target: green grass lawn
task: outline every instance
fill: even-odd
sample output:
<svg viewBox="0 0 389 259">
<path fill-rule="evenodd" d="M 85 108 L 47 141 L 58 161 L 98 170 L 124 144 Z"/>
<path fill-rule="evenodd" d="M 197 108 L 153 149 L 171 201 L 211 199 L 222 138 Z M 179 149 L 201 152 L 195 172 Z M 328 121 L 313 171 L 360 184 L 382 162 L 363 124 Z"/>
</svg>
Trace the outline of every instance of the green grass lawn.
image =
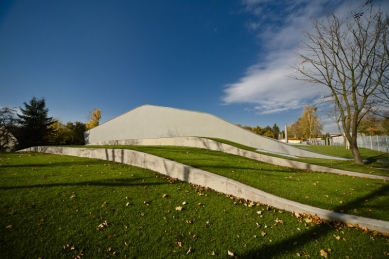
<svg viewBox="0 0 389 259">
<path fill-rule="evenodd" d="M 314 145 L 295 145 L 296 147 L 320 153 L 326 154 L 343 157 L 350 158 L 354 158 L 350 149 L 347 149 L 343 146 L 336 146 Z M 360 153 L 363 159 L 374 160 L 378 160 L 380 159 L 385 160 L 389 160 L 389 154 L 387 153 L 382 152 L 374 150 L 363 148 L 359 148 Z"/>
<path fill-rule="evenodd" d="M 314 224 L 308 220 L 298 219 L 289 213 L 265 206 L 249 205 L 245 202 L 229 198 L 225 195 L 171 179 L 151 171 L 115 163 L 93 159 L 34 153 L 26 154 L 8 153 L 0 155 L 0 250 L 1 258 L 209 258 L 233 258 L 227 255 L 229 251 L 239 258 L 321 258 L 320 253 L 326 252 L 329 258 L 386 258 L 389 254 L 389 238 L 340 225 Z"/>
<path fill-rule="evenodd" d="M 368 149 L 361 148 L 360 151 L 362 158 L 368 161 L 363 165 L 357 164 L 352 160 L 337 160 L 313 158 L 292 158 L 274 154 L 261 152 L 257 152 L 265 155 L 277 157 L 291 160 L 334 168 L 344 170 L 370 174 L 374 174 L 378 175 L 389 176 L 389 163 L 378 161 L 381 160 L 389 160 L 389 154 L 381 152 Z M 308 145 L 294 145 L 295 147 L 300 148 L 307 149 L 312 151 L 329 155 L 338 156 L 348 158 L 353 158 L 351 151 L 344 148 L 340 146 L 330 146 Z M 213 138 L 212 140 L 227 144 L 243 149 L 254 152 L 257 149 L 243 145 L 233 142 L 222 139 Z"/>
<path fill-rule="evenodd" d="M 389 221 L 389 183 L 382 180 L 377 180 L 300 170 L 272 165 L 241 157 L 220 152 L 196 148 L 164 146 L 106 146 L 106 148 L 126 148 L 140 151 L 152 154 L 172 160 L 230 178 L 272 194 L 291 200 L 321 208 L 350 214 Z M 104 148 L 104 146 L 94 146 L 100 148 Z"/>
</svg>

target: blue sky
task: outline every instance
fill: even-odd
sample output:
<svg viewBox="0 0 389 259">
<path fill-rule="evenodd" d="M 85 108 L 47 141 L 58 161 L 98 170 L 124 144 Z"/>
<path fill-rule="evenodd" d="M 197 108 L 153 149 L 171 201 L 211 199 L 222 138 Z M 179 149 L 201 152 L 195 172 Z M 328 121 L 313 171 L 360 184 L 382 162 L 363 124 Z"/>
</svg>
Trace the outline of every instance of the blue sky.
<svg viewBox="0 0 389 259">
<path fill-rule="evenodd" d="M 321 94 L 325 89 L 304 85 L 287 77 L 292 71 L 290 66 L 299 62 L 293 54 L 302 38 L 303 29 L 309 30 L 310 16 L 322 17 L 327 10 L 344 11 L 351 3 L 356 4 L 363 1 L 328 1 L 314 0 L 278 1 L 256 0 L 211 0 L 187 1 L 179 0 L 105 1 L 101 0 L 33 1 L 22 0 L 14 1 L 1 0 L 0 8 L 0 106 L 19 107 L 34 96 L 45 98 L 51 116 L 64 121 L 86 121 L 88 113 L 95 108 L 101 109 L 103 122 L 143 104 L 150 104 L 205 112 L 213 114 L 231 122 L 252 126 L 283 125 L 293 123 L 301 114 L 303 105 L 311 102 Z M 328 129 L 331 125 L 329 120 L 323 117 Z"/>
</svg>

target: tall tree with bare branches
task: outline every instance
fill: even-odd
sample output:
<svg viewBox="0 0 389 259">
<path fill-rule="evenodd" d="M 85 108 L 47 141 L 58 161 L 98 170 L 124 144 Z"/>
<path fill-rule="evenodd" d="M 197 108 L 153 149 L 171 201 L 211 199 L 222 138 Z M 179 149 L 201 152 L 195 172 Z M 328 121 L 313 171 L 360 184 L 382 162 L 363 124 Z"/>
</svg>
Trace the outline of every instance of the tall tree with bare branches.
<svg viewBox="0 0 389 259">
<path fill-rule="evenodd" d="M 388 44 L 389 17 L 379 6 L 375 6 L 372 0 L 368 0 L 364 5 L 356 10 L 351 10 L 349 16 L 344 18 L 334 13 L 328 14 L 325 20 L 312 19 L 312 32 L 305 32 L 305 42 L 300 45 L 300 51 L 296 54 L 302 61 L 294 67 L 296 73 L 292 76 L 296 79 L 302 80 L 310 84 L 317 84 L 326 86 L 329 91 L 325 98 L 337 108 L 343 130 L 348 141 L 356 163 L 363 164 L 357 144 L 357 128 L 364 116 L 369 112 L 380 113 L 382 108 L 389 103 L 384 94 L 388 92 L 389 65 Z"/>
</svg>

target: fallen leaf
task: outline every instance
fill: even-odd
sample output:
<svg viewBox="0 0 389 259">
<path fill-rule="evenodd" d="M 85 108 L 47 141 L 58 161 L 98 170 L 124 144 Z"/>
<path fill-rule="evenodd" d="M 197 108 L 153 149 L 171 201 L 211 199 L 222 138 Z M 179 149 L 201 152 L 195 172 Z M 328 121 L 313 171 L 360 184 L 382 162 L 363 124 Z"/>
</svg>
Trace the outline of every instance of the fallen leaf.
<svg viewBox="0 0 389 259">
<path fill-rule="evenodd" d="M 262 231 L 261 234 L 263 236 L 267 235 L 266 234 L 266 233 Z"/>
<path fill-rule="evenodd" d="M 320 250 L 320 255 L 326 258 L 328 258 L 328 256 L 327 252 L 323 251 L 325 250 Z"/>
<path fill-rule="evenodd" d="M 162 198 L 168 197 L 167 196 L 167 194 L 162 194 Z"/>
<path fill-rule="evenodd" d="M 10 225 L 6 226 L 7 229 L 11 229 L 12 227 L 12 225 Z"/>
<path fill-rule="evenodd" d="M 185 201 L 181 203 L 183 204 L 181 205 L 186 205 L 188 203 Z"/>
<path fill-rule="evenodd" d="M 191 247 L 189 247 L 189 250 L 185 253 L 188 254 L 191 252 Z"/>
<path fill-rule="evenodd" d="M 283 221 L 277 218 L 276 218 L 275 222 L 277 223 L 284 224 Z"/>
<path fill-rule="evenodd" d="M 182 207 L 180 206 L 178 206 L 174 208 L 178 211 L 181 211 L 182 209 Z"/>
<path fill-rule="evenodd" d="M 182 247 L 182 242 L 177 242 L 178 246 L 181 247 Z"/>
<path fill-rule="evenodd" d="M 228 255 L 230 256 L 234 256 L 234 253 L 228 250 Z"/>
<path fill-rule="evenodd" d="M 104 228 L 108 226 L 110 224 L 105 220 L 104 222 L 98 225 L 97 230 L 103 229 Z"/>
</svg>

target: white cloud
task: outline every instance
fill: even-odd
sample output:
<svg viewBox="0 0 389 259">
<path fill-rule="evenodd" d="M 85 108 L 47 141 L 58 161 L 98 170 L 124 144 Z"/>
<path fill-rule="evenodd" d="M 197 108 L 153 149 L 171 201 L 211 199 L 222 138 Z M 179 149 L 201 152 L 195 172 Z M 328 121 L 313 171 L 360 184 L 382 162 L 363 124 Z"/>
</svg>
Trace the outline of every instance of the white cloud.
<svg viewBox="0 0 389 259">
<path fill-rule="evenodd" d="M 266 114 L 278 112 L 299 108 L 304 104 L 304 100 L 308 100 L 313 99 L 319 96 L 321 92 L 320 88 L 316 86 L 302 86 L 301 83 L 285 76 L 290 74 L 291 70 L 287 63 L 294 58 L 291 54 L 285 56 L 285 60 L 277 59 L 266 67 L 264 68 L 258 65 L 254 65 L 248 69 L 246 75 L 239 82 L 228 85 L 224 92 L 226 93 L 222 100 L 227 104 L 238 103 L 250 103 L 255 104 L 255 108 L 262 114 Z M 279 63 L 284 62 L 284 65 Z"/>
<path fill-rule="evenodd" d="M 293 73 L 292 66 L 301 62 L 294 54 L 300 41 L 304 40 L 303 34 L 303 30 L 309 30 L 312 16 L 319 17 L 323 12 L 328 11 L 329 1 L 317 0 L 286 1 L 283 6 L 278 3 L 278 5 L 268 1 L 254 0 L 244 0 L 243 2 L 246 6 L 246 11 L 252 14 L 257 19 L 246 24 L 247 29 L 256 32 L 261 45 L 260 59 L 258 62 L 247 69 L 243 77 L 236 82 L 226 85 L 222 99 L 225 104 L 244 103 L 251 103 L 259 113 L 264 114 L 276 113 L 299 108 L 324 94 L 326 88 L 322 86 L 301 85 L 303 84 L 287 76 Z"/>
</svg>

